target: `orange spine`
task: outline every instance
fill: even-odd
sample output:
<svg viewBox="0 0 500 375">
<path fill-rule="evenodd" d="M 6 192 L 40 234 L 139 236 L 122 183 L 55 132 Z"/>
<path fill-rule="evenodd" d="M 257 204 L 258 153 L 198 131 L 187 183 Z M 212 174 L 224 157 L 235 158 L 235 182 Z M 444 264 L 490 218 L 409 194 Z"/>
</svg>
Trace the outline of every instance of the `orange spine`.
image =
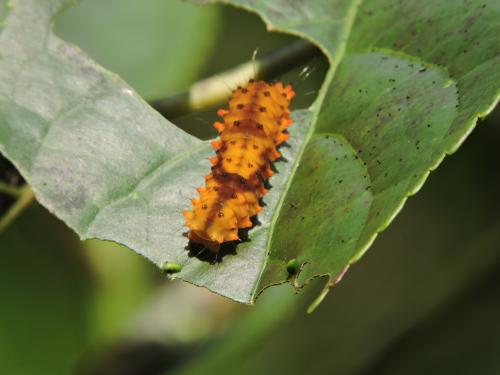
<svg viewBox="0 0 500 375">
<path fill-rule="evenodd" d="M 217 252 L 223 242 L 238 240 L 238 229 L 251 227 L 252 223 L 250 219 L 262 209 L 259 205 L 259 199 L 267 193 L 263 183 L 273 174 L 270 163 L 280 157 L 276 147 L 288 139 L 288 134 L 283 131 L 292 123 L 290 117 L 289 104 L 295 94 L 290 85 L 283 87 L 281 82 L 270 84 L 260 81 L 250 80 L 246 87 L 237 89 L 230 100 L 228 110 L 222 109 L 217 112 L 224 122 L 215 122 L 214 127 L 220 132 L 220 140 L 211 142 L 217 155 L 210 159 L 212 166 L 212 173 L 205 177 L 206 186 L 198 189 L 200 199 L 192 199 L 193 210 L 183 212 L 190 231 L 188 236 L 191 241 L 202 244 L 207 248 Z"/>
</svg>

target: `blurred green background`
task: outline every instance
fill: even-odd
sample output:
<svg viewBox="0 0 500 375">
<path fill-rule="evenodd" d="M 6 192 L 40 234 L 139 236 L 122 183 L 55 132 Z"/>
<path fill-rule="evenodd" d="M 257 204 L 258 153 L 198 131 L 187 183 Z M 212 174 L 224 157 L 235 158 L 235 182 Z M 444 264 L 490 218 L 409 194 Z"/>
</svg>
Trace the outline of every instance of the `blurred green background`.
<svg viewBox="0 0 500 375">
<path fill-rule="evenodd" d="M 272 287 L 263 294 L 255 307 L 243 306 L 186 283 L 168 281 L 152 264 L 129 250 L 112 243 L 94 240 L 82 242 L 63 224 L 36 203 L 0 235 L 0 374 L 239 374 L 269 373 L 286 374 L 500 374 L 500 229 L 500 155 L 497 150 L 500 141 L 499 110 L 478 124 L 477 128 L 457 153 L 446 159 L 417 195 L 411 199 L 389 229 L 382 233 L 365 257 L 352 268 L 312 316 L 304 312 L 325 281 L 318 279 L 297 296 L 289 286 Z M 228 7 L 216 6 L 199 7 L 179 1 L 151 0 L 83 0 L 57 18 L 56 33 L 79 46 L 102 65 L 124 77 L 146 100 L 164 97 L 188 87 L 193 81 L 250 60 L 255 49 L 261 55 L 293 41 L 289 36 L 267 33 L 262 22 L 254 15 Z M 281 78 L 292 83 L 298 93 L 297 108 L 305 107 L 313 101 L 328 65 L 321 57 Z M 214 110 L 170 120 L 203 139 L 216 134 L 210 125 L 215 117 Z M 0 159 L 0 178 L 8 181 L 18 178 L 7 161 Z M 12 204 L 8 198 L 0 194 L 0 214 Z M 312 74 L 303 76 L 298 73 L 304 68 Z"/>
</svg>

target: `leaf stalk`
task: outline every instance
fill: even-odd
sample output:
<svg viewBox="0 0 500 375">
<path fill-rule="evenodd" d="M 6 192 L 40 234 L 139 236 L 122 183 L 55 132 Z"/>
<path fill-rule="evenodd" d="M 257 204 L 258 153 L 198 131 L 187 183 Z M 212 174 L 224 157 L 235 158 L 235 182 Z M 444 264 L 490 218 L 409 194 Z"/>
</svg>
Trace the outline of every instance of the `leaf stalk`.
<svg viewBox="0 0 500 375">
<path fill-rule="evenodd" d="M 4 215 L 0 219 L 0 234 L 4 230 L 27 208 L 35 201 L 35 195 L 30 186 L 26 184 L 22 187 L 17 190 L 19 190 L 19 194 L 16 201 Z"/>
<path fill-rule="evenodd" d="M 268 80 L 287 72 L 306 63 L 320 54 L 319 49 L 307 41 L 300 40 L 276 50 L 260 58 L 255 58 L 229 70 L 201 80 L 193 84 L 188 90 L 164 99 L 152 101 L 151 105 L 166 118 L 174 118 L 195 111 L 211 108 L 216 105 L 227 101 L 231 94 L 232 90 L 241 85 L 245 85 L 250 78 Z"/>
</svg>

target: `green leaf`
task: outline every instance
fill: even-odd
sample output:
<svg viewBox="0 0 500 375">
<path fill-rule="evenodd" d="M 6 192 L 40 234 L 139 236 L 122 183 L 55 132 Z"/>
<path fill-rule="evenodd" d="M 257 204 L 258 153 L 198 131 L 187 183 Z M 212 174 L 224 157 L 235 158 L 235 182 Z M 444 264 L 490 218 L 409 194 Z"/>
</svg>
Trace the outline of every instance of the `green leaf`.
<svg viewBox="0 0 500 375">
<path fill-rule="evenodd" d="M 76 48 L 55 37 L 51 31 L 52 19 L 67 1 L 14 0 L 0 37 L 0 151 L 13 161 L 35 191 L 38 199 L 84 238 L 94 237 L 123 243 L 160 266 L 166 263 L 181 265 L 181 271 L 171 275 L 208 288 L 238 301 L 252 303 L 262 288 L 289 280 L 288 264 L 299 264 L 292 281 L 298 287 L 316 275 L 330 275 L 330 283 L 368 248 L 378 232 L 387 226 L 409 195 L 417 191 L 431 169 L 436 167 L 447 152 L 455 150 L 472 128 L 478 116 L 486 114 L 498 99 L 499 78 L 498 57 L 499 9 L 495 2 L 450 3 L 412 0 L 401 3 L 377 1 L 291 1 L 281 2 L 247 1 L 231 2 L 262 14 L 270 28 L 299 35 L 319 44 L 332 65 L 318 99 L 310 110 L 295 112 L 289 147 L 281 147 L 286 160 L 275 164 L 279 173 L 270 180 L 273 187 L 265 200 L 266 208 L 259 217 L 260 225 L 250 230 L 250 241 L 239 245 L 236 255 L 227 255 L 222 263 L 210 264 L 189 256 L 181 211 L 186 208 L 209 169 L 208 158 L 212 153 L 208 144 L 185 134 L 163 119 L 117 77 L 98 66 Z"/>
<path fill-rule="evenodd" d="M 218 10 L 214 7 L 200 7 L 181 1 L 150 0 L 146 1 L 126 0 L 84 0 L 69 8 L 56 19 L 55 33 L 62 38 L 79 46 L 99 63 L 124 78 L 143 98 L 158 98 L 181 90 L 198 77 L 200 71 L 205 68 L 206 56 L 210 54 L 214 46 L 219 23 Z"/>
<path fill-rule="evenodd" d="M 160 266 L 167 262 L 182 264 L 182 271 L 174 275 L 243 302 L 248 303 L 265 258 L 264 248 L 273 209 L 279 198 L 280 185 L 284 185 L 308 124 L 309 111 L 297 112 L 294 116 L 297 123 L 292 132 L 292 142 L 282 153 L 289 161 L 276 166 L 281 172 L 273 181 L 275 187 L 267 200 L 268 208 L 260 218 L 262 226 L 252 232 L 252 241 L 240 247 L 238 256 L 228 257 L 222 264 L 212 265 L 189 257 L 182 210 L 190 208 L 189 198 L 194 196 L 196 187 L 201 185 L 209 168 L 208 158 L 213 152 L 208 142 L 202 142 L 179 130 L 154 111 L 115 75 L 98 66 L 75 47 L 62 41 L 51 33 L 52 19 L 65 3 L 61 2 L 19 0 L 14 2 L 0 38 L 0 115 L 0 149 L 16 166 L 31 185 L 39 201 L 64 221 L 83 238 L 97 238 L 111 240 L 128 246 Z M 245 267 L 248 272 L 241 278 L 241 267 Z M 232 283 L 224 282 L 231 277 Z"/>
<path fill-rule="evenodd" d="M 355 267 L 352 273 L 316 311 L 313 320 L 304 314 L 308 301 L 321 286 L 322 280 L 316 280 L 295 298 L 287 286 L 272 288 L 260 297 L 256 306 L 243 314 L 217 339 L 173 373 L 179 375 L 235 373 L 242 375 L 263 373 L 295 375 L 304 374 L 385 374 L 393 370 L 390 374 L 454 374 L 473 374 L 478 371 L 458 371 L 457 362 L 466 369 L 478 368 L 485 369 L 494 362 L 498 369 L 498 347 L 500 336 L 495 334 L 500 327 L 498 321 L 499 304 L 500 228 L 498 191 L 500 187 L 500 159 L 495 149 L 498 139 L 492 117 L 488 119 L 455 155 L 447 161 L 403 211 L 387 232 L 373 244 L 373 252 Z M 485 294 L 497 301 L 496 306 L 479 321 L 473 318 L 481 311 L 481 300 Z M 462 304 L 464 296 L 473 296 L 471 303 L 476 314 Z M 470 342 L 480 343 L 475 353 Z M 423 338 L 421 334 L 431 332 L 432 336 Z M 415 356 L 408 358 L 412 348 Z M 473 351 L 475 356 L 464 355 Z M 497 371 L 480 372 L 493 374 Z"/>
<path fill-rule="evenodd" d="M 387 227 L 409 196 L 418 191 L 431 170 L 437 167 L 446 154 L 456 150 L 475 125 L 477 118 L 486 115 L 498 101 L 500 85 L 500 47 L 497 38 L 500 32 L 500 9 L 496 1 L 447 2 L 419 1 L 394 2 L 389 0 L 355 1 L 273 2 L 240 0 L 227 2 L 257 12 L 266 20 L 269 28 L 293 33 L 311 40 L 320 46 L 330 60 L 331 68 L 319 97 L 313 108 L 313 122 L 289 182 L 272 231 L 268 257 L 256 293 L 270 285 L 288 280 L 287 264 L 292 260 L 302 264 L 300 273 L 295 276 L 297 286 L 318 275 L 330 275 L 327 289 L 349 264 L 359 259 L 372 243 L 378 233 Z"/>
</svg>

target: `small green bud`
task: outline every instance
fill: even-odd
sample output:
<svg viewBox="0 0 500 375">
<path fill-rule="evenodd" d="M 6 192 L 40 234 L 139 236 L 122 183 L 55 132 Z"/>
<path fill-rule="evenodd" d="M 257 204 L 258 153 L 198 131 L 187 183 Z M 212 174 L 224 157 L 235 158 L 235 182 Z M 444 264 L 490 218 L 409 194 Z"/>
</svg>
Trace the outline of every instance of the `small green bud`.
<svg viewBox="0 0 500 375">
<path fill-rule="evenodd" d="M 292 259 L 288 262 L 286 267 L 287 271 L 290 275 L 293 275 L 297 273 L 299 269 L 300 265 L 297 259 L 293 258 L 295 259 Z"/>
<path fill-rule="evenodd" d="M 161 265 L 160 269 L 161 267 L 162 272 L 169 274 L 177 273 L 181 271 L 182 269 L 182 265 L 172 262 L 165 262 Z"/>
</svg>

